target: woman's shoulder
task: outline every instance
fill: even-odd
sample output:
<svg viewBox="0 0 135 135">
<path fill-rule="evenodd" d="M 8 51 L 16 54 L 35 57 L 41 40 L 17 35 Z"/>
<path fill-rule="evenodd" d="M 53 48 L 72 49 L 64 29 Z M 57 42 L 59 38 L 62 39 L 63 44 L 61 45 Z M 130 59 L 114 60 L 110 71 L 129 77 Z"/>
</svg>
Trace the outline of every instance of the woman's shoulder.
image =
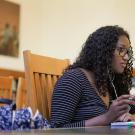
<svg viewBox="0 0 135 135">
<path fill-rule="evenodd" d="M 82 78 L 84 75 L 80 68 L 74 68 L 76 69 L 71 69 L 67 71 L 63 74 L 63 77 L 69 77 L 78 78 Z"/>
<path fill-rule="evenodd" d="M 71 69 L 67 71 L 64 72 L 64 73 L 59 79 L 56 83 L 55 86 L 55 91 L 57 88 L 57 91 L 67 92 L 72 91 L 72 93 L 76 91 L 76 92 L 79 91 L 81 92 L 82 88 L 82 83 L 85 82 L 82 78 L 83 78 L 83 73 L 77 68 L 75 69 Z M 65 90 L 67 91 L 64 91 Z"/>
<path fill-rule="evenodd" d="M 66 82 L 66 83 L 70 82 L 74 82 L 79 84 L 80 83 L 83 81 L 84 81 L 85 77 L 83 73 L 79 68 L 74 68 L 76 69 L 71 69 L 64 72 L 64 73 L 59 79 L 57 82 L 59 83 L 60 82 L 64 82 L 62 83 Z"/>
</svg>

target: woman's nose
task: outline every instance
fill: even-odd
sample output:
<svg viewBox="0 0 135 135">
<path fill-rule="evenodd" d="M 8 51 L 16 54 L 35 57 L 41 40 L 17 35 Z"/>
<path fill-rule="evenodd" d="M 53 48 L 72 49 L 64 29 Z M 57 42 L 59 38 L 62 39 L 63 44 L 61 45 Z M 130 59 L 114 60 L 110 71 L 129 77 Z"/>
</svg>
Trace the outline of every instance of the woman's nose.
<svg viewBox="0 0 135 135">
<path fill-rule="evenodd" d="M 129 56 L 128 53 L 126 53 L 123 58 L 125 58 L 123 59 L 128 61 L 129 60 Z"/>
</svg>

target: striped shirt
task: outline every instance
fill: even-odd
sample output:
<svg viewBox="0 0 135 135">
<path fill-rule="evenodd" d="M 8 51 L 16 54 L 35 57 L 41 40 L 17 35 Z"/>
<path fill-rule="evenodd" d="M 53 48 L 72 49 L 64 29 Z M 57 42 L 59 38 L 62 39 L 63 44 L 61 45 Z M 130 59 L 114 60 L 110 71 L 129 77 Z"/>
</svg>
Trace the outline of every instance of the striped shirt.
<svg viewBox="0 0 135 135">
<path fill-rule="evenodd" d="M 96 91 L 92 86 L 85 75 L 81 70 L 82 69 L 76 68 L 78 69 L 74 69 L 70 70 L 63 75 L 57 82 L 55 86 L 52 99 L 51 114 L 51 126 L 54 127 L 61 127 L 65 128 L 76 127 L 81 127 L 85 126 L 85 120 L 98 116 L 105 113 L 107 111 L 107 107 Z"/>
</svg>

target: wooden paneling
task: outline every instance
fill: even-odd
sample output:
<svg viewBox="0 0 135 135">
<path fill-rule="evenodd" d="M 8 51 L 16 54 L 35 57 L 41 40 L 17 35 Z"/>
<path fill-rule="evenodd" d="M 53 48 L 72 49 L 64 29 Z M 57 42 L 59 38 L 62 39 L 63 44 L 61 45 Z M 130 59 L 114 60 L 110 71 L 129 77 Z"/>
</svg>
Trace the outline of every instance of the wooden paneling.
<svg viewBox="0 0 135 135">
<path fill-rule="evenodd" d="M 0 76 L 13 76 L 14 79 L 18 80 L 19 77 L 24 77 L 25 75 L 23 71 L 20 71 L 8 69 L 0 68 Z"/>
</svg>

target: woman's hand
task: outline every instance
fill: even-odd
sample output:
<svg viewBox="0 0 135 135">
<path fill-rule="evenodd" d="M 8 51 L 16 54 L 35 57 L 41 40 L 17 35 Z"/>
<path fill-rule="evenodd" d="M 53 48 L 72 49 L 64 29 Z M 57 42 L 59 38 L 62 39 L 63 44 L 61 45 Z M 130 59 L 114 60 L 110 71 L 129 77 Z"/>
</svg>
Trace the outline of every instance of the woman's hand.
<svg viewBox="0 0 135 135">
<path fill-rule="evenodd" d="M 133 120 L 133 119 L 129 113 L 128 114 L 129 110 L 129 101 L 130 103 L 129 98 L 132 96 L 128 95 L 123 95 L 119 97 L 115 100 L 114 100 L 109 109 L 108 112 L 105 113 L 96 117 L 86 120 L 85 121 L 85 125 L 86 127 L 93 126 L 102 126 L 100 125 L 105 126 L 110 124 L 110 123 L 115 121 L 119 119 L 119 118 L 124 121 Z"/>
<path fill-rule="evenodd" d="M 135 119 L 133 115 L 129 113 L 126 113 L 124 114 L 117 119 L 117 121 L 126 122 L 131 121 L 135 121 Z"/>
<path fill-rule="evenodd" d="M 132 96 L 128 95 L 123 95 L 119 97 L 115 100 L 114 100 L 110 106 L 110 107 L 107 113 L 106 114 L 108 121 L 108 122 L 112 122 L 115 121 L 123 115 L 129 112 L 129 102 L 130 104 L 129 98 Z M 128 119 L 126 116 L 124 120 L 127 120 Z"/>
</svg>

